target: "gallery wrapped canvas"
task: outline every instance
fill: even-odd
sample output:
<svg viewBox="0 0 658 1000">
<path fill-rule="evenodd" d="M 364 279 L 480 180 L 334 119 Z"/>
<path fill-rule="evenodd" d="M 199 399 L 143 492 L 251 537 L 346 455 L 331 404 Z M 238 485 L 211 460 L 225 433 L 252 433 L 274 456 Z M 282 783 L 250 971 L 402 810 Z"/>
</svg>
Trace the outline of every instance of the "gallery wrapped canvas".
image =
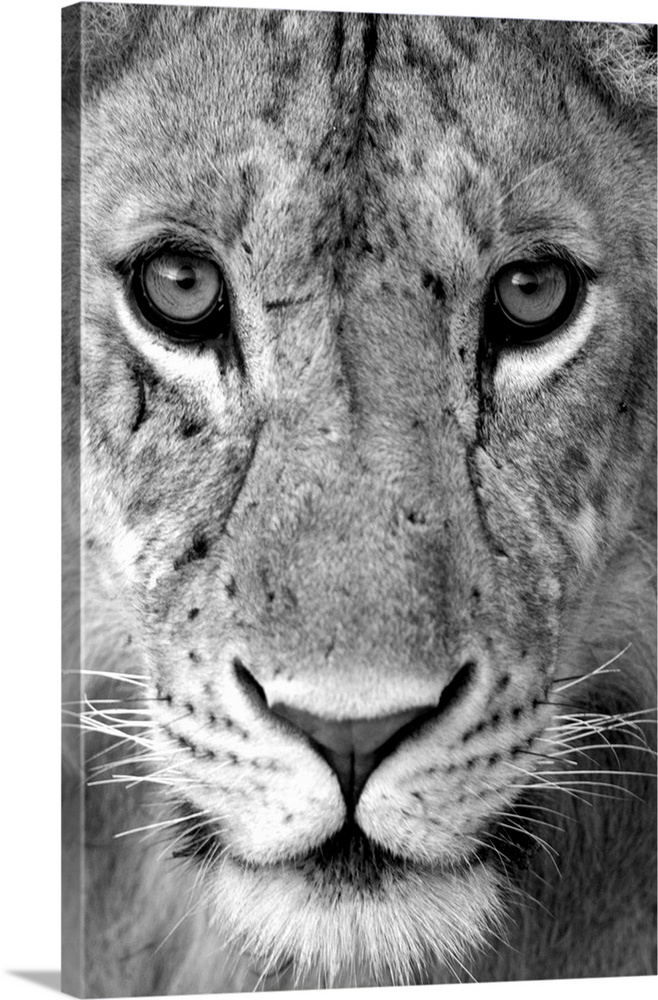
<svg viewBox="0 0 658 1000">
<path fill-rule="evenodd" d="M 642 975 L 655 973 L 655 207 L 655 29 L 634 25 L 84 3 L 64 10 L 64 550 L 65 556 L 64 989 L 81 997 Z"/>
</svg>

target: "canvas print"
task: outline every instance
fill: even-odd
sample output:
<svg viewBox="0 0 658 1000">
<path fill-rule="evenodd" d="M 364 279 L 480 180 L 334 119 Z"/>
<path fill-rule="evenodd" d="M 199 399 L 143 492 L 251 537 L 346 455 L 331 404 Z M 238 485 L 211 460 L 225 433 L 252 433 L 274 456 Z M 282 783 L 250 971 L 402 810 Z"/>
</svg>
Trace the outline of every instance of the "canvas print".
<svg viewBox="0 0 658 1000">
<path fill-rule="evenodd" d="M 64 989 L 81 998 L 263 990 L 602 977 L 655 974 L 655 29 L 642 25 L 83 3 L 63 11 L 65 732 L 63 797 Z"/>
</svg>

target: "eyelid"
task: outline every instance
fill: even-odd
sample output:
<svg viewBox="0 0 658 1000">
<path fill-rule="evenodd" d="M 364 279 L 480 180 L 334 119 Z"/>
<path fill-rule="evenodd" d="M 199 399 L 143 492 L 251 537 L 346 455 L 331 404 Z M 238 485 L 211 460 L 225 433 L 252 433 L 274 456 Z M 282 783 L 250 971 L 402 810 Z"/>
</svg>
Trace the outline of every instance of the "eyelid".
<svg viewBox="0 0 658 1000">
<path fill-rule="evenodd" d="M 537 265 L 543 263 L 562 263 L 573 268 L 583 281 L 590 282 L 598 280 L 600 269 L 592 263 L 591 255 L 580 254 L 562 243 L 548 240 L 540 240 L 530 244 L 519 244 L 508 247 L 504 255 L 497 256 L 490 272 L 490 282 L 492 282 L 498 273 L 511 263 L 525 262 Z"/>
<path fill-rule="evenodd" d="M 222 267 L 211 247 L 198 239 L 184 238 L 179 234 L 162 233 L 155 237 L 142 243 L 121 258 L 113 262 L 112 269 L 124 278 L 129 277 L 141 262 L 145 262 L 160 253 L 166 253 L 195 256 L 206 259 L 214 264 L 222 271 Z"/>
</svg>

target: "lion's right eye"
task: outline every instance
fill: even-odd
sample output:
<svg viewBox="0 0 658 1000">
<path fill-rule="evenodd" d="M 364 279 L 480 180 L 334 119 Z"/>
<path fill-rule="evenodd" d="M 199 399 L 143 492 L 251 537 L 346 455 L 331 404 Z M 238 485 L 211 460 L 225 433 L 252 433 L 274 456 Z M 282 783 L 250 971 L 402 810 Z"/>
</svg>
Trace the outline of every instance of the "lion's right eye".
<svg viewBox="0 0 658 1000">
<path fill-rule="evenodd" d="M 132 287 L 136 305 L 146 320 L 161 330 L 168 338 L 181 343 L 214 340 L 226 333 L 229 321 L 228 297 L 224 280 L 218 266 L 211 259 L 180 251 L 166 249 L 139 261 L 134 271 Z"/>
</svg>

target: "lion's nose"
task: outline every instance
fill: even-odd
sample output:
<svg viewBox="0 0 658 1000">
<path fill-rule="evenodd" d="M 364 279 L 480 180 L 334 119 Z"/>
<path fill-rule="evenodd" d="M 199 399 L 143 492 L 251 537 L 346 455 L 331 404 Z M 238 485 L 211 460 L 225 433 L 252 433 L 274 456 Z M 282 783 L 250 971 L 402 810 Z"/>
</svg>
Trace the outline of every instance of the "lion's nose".
<svg viewBox="0 0 658 1000">
<path fill-rule="evenodd" d="M 349 808 L 354 808 L 369 776 L 398 743 L 425 719 L 437 713 L 437 706 L 426 706 L 407 710 L 380 718 L 343 720 L 339 721 L 325 719 L 282 703 L 275 703 L 270 706 L 271 712 L 291 723 L 308 737 L 336 773 L 345 800 Z"/>
<path fill-rule="evenodd" d="M 260 684 L 237 657 L 233 662 L 236 680 L 242 691 L 258 708 L 287 721 L 307 737 L 336 773 L 348 810 L 353 811 L 363 788 L 372 772 L 397 745 L 430 718 L 435 718 L 458 706 L 473 687 L 477 674 L 477 663 L 469 659 L 455 670 L 453 675 L 441 691 L 437 702 L 413 707 L 400 712 L 378 717 L 341 720 L 328 719 L 275 699 L 270 702 Z"/>
</svg>

